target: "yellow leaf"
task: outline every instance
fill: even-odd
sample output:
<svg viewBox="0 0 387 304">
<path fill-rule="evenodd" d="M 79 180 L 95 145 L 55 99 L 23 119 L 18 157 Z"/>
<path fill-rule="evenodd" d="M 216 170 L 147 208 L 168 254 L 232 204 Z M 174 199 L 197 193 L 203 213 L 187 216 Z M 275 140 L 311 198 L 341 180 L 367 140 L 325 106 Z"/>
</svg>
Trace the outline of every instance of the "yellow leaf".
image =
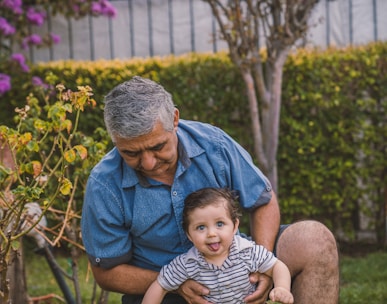
<svg viewBox="0 0 387 304">
<path fill-rule="evenodd" d="M 76 145 L 75 147 L 74 145 L 74 149 L 78 152 L 77 153 L 83 161 L 87 156 L 87 150 L 84 146 L 80 145 Z"/>
<path fill-rule="evenodd" d="M 42 164 L 38 161 L 34 161 L 32 162 L 33 164 L 33 173 L 34 177 L 38 176 L 41 173 L 42 169 Z"/>
<path fill-rule="evenodd" d="M 65 178 L 66 179 L 63 179 L 61 184 L 60 189 L 61 194 L 65 195 L 69 195 L 71 191 L 72 187 L 72 185 L 71 181 Z"/>
<path fill-rule="evenodd" d="M 26 145 L 32 138 L 32 134 L 29 132 L 27 132 L 23 134 L 19 137 L 20 144 L 22 145 Z"/>
<path fill-rule="evenodd" d="M 65 152 L 64 154 L 64 158 L 67 162 L 71 163 L 75 161 L 76 159 L 76 154 L 74 150 L 72 149 L 70 150 Z"/>
</svg>

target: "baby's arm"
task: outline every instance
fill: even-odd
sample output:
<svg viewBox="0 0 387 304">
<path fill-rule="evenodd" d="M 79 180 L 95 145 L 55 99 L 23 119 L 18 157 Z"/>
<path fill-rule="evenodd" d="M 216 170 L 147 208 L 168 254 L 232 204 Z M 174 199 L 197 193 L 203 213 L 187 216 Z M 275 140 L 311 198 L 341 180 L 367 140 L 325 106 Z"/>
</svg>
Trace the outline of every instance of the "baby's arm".
<svg viewBox="0 0 387 304">
<path fill-rule="evenodd" d="M 163 299 L 167 292 L 167 290 L 163 289 L 156 279 L 150 286 L 147 290 L 142 301 L 142 304 L 157 304 L 161 303 Z"/>
<path fill-rule="evenodd" d="M 286 265 L 282 261 L 278 260 L 271 269 L 266 272 L 266 274 L 272 277 L 274 282 L 274 287 L 271 291 L 269 295 L 270 299 L 273 301 L 279 302 L 285 304 L 290 304 L 294 303 L 293 296 L 290 291 L 291 281 L 291 276 L 289 271 Z"/>
</svg>

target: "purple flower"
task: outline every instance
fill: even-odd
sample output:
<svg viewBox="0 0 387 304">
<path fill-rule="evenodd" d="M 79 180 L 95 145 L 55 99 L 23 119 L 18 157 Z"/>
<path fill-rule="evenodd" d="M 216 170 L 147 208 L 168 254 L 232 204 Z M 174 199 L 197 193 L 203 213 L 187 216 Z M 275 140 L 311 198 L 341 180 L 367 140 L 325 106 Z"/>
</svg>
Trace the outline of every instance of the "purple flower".
<svg viewBox="0 0 387 304">
<path fill-rule="evenodd" d="M 29 72 L 29 66 L 25 63 L 25 59 L 24 55 L 19 53 L 16 53 L 11 56 L 11 59 L 19 63 L 20 66 L 24 72 Z"/>
<path fill-rule="evenodd" d="M 38 45 L 42 44 L 42 38 L 37 34 L 33 34 L 28 37 L 28 41 L 29 43 L 34 45 Z"/>
<path fill-rule="evenodd" d="M 43 12 L 39 12 L 37 11 L 33 8 L 28 8 L 26 15 L 27 19 L 33 24 L 40 26 L 44 23 L 45 15 L 45 13 Z"/>
<path fill-rule="evenodd" d="M 44 84 L 43 80 L 39 77 L 37 76 L 33 76 L 32 79 L 32 84 L 35 86 L 42 86 Z"/>
<path fill-rule="evenodd" d="M 75 13 L 79 13 L 80 9 L 79 5 L 75 4 L 73 4 L 72 7 L 73 12 Z"/>
<path fill-rule="evenodd" d="M 9 75 L 4 74 L 0 73 L 0 95 L 4 95 L 3 94 L 11 89 L 11 79 Z"/>
<path fill-rule="evenodd" d="M 92 13 L 97 14 L 101 14 L 102 10 L 101 4 L 96 2 L 93 2 L 91 8 Z"/>
<path fill-rule="evenodd" d="M 22 42 L 21 45 L 22 48 L 25 49 L 30 45 L 41 45 L 43 42 L 42 38 L 37 34 L 32 34 L 32 35 L 25 37 Z"/>
<path fill-rule="evenodd" d="M 12 25 L 10 25 L 6 19 L 2 17 L 0 17 L 0 30 L 5 36 L 14 34 L 16 30 Z"/>
<path fill-rule="evenodd" d="M 101 0 L 102 15 L 110 17 L 115 17 L 117 14 L 117 12 L 115 8 L 106 0 Z"/>
<path fill-rule="evenodd" d="M 98 2 L 93 2 L 91 8 L 92 13 L 99 15 L 102 15 L 110 17 L 115 17 L 117 13 L 116 9 L 107 1 L 106 0 L 102 0 Z"/>
<path fill-rule="evenodd" d="M 50 33 L 51 40 L 54 44 L 58 44 L 61 40 L 60 36 L 52 33 Z"/>
<path fill-rule="evenodd" d="M 46 89 L 50 86 L 48 84 L 44 83 L 42 79 L 41 78 L 37 76 L 33 76 L 32 79 L 32 83 L 34 86 L 41 87 L 45 89 Z"/>
<path fill-rule="evenodd" d="M 25 63 L 25 59 L 24 55 L 19 53 L 16 53 L 11 55 L 11 59 L 18 62 L 19 64 L 23 64 Z"/>
<path fill-rule="evenodd" d="M 19 15 L 22 14 L 23 10 L 22 9 L 22 0 L 4 0 L 3 2 L 3 6 L 8 8 L 12 10 L 15 14 Z"/>
</svg>

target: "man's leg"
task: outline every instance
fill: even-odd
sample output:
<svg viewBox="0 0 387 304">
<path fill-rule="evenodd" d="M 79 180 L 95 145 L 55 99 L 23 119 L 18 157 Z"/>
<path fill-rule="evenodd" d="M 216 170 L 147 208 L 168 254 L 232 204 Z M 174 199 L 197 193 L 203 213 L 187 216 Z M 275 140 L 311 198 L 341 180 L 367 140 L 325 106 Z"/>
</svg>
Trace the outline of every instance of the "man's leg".
<svg viewBox="0 0 387 304">
<path fill-rule="evenodd" d="M 330 231 L 321 223 L 313 221 L 301 221 L 293 224 L 286 228 L 279 238 L 276 249 L 277 257 L 285 263 L 289 268 L 292 278 L 292 291 L 296 304 L 337 304 L 339 296 L 339 264 L 337 245 L 334 237 Z"/>
</svg>

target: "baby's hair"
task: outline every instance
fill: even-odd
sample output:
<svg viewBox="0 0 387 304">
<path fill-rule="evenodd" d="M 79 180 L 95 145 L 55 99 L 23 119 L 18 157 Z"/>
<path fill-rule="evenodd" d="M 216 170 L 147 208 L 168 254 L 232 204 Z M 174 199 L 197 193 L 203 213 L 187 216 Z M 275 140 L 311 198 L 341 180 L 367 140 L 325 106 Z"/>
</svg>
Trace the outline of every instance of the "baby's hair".
<svg viewBox="0 0 387 304">
<path fill-rule="evenodd" d="M 233 223 L 235 224 L 240 215 L 238 201 L 238 196 L 236 192 L 226 188 L 203 188 L 194 192 L 193 192 L 186 197 L 183 212 L 183 228 L 186 233 L 188 231 L 189 221 L 188 217 L 192 211 L 198 208 L 203 208 L 209 205 L 216 203 L 221 199 L 225 199 L 227 203 L 227 208 L 230 217 Z"/>
</svg>

